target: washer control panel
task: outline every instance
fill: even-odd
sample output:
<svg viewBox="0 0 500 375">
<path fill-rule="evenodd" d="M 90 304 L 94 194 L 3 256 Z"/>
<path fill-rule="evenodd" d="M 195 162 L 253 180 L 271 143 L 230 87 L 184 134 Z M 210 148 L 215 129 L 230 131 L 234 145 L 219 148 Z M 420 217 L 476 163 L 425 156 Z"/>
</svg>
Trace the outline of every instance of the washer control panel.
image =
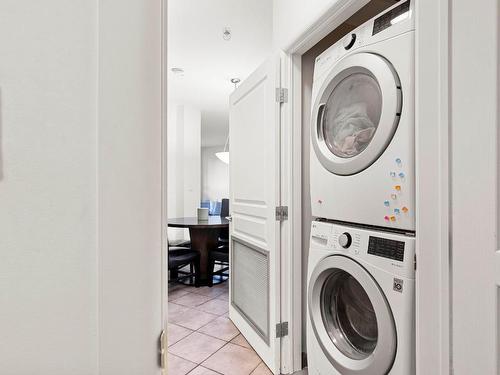
<svg viewBox="0 0 500 375">
<path fill-rule="evenodd" d="M 390 239 L 374 236 L 369 236 L 368 249 L 367 253 L 372 255 L 384 257 L 389 259 L 396 260 L 402 262 L 404 259 L 405 242 L 396 240 Z"/>
<path fill-rule="evenodd" d="M 388 266 L 395 274 L 407 277 L 414 277 L 416 264 L 415 251 L 415 239 L 412 235 L 408 235 L 388 232 L 359 227 L 354 227 L 330 222 L 320 221 L 313 221 L 311 228 L 311 251 L 319 250 L 342 254 L 352 257 L 360 261 L 364 261 L 376 266 L 387 269 Z"/>
</svg>

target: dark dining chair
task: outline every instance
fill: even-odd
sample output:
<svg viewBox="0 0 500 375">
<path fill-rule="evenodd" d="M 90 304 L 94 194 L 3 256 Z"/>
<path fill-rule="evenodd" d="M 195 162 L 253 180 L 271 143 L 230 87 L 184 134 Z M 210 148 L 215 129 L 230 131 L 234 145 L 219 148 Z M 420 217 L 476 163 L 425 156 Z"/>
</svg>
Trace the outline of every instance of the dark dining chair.
<svg viewBox="0 0 500 375">
<path fill-rule="evenodd" d="M 229 277 L 229 249 L 221 246 L 217 249 L 210 252 L 209 259 L 209 274 L 208 276 L 209 286 L 213 286 L 213 276 L 219 276 L 221 282 L 226 281 Z M 214 271 L 216 264 L 220 267 L 217 271 Z"/>
<path fill-rule="evenodd" d="M 226 228 L 221 231 L 221 232 L 218 239 L 219 247 L 222 246 L 229 248 L 229 230 L 230 229 Z M 223 219 L 224 218 L 229 216 L 229 199 L 222 199 L 221 206 L 221 211 L 220 215 Z"/>
<path fill-rule="evenodd" d="M 194 284 L 197 288 L 199 286 L 200 260 L 199 252 L 190 248 L 184 247 L 169 247 L 168 252 L 168 268 L 170 272 L 170 282 L 179 281 L 189 278 L 194 278 Z M 186 266 L 190 266 L 190 271 L 188 272 L 181 270 Z"/>
</svg>

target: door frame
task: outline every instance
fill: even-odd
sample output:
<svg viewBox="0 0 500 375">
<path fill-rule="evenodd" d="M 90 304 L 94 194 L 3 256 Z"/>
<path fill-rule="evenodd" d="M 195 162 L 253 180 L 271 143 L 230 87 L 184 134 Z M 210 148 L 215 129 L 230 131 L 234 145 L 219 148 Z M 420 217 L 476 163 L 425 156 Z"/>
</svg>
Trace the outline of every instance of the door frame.
<svg viewBox="0 0 500 375">
<path fill-rule="evenodd" d="M 159 338 L 159 363 L 162 375 L 167 375 L 168 369 L 168 270 L 168 247 L 167 230 L 168 212 L 167 208 L 168 196 L 167 190 L 168 184 L 168 141 L 167 137 L 168 129 L 168 81 L 167 83 L 168 70 L 168 0 L 161 0 L 161 31 L 162 37 L 161 44 L 161 104 L 162 108 L 161 113 L 161 150 L 162 154 L 161 175 L 161 238 L 162 242 L 161 253 L 161 304 L 161 324 L 162 332 Z"/>
<path fill-rule="evenodd" d="M 449 57 L 450 23 L 449 18 L 450 0 L 431 1 L 421 0 L 416 0 L 415 78 L 416 156 L 416 200 L 417 204 L 416 227 L 416 249 L 418 266 L 416 276 L 416 362 L 418 375 L 436 373 L 436 368 L 444 375 L 450 373 L 450 293 L 449 198 L 449 119 L 449 80 L 450 64 Z M 290 226 L 294 230 L 287 238 L 292 244 L 290 258 L 283 261 L 293 262 L 289 268 L 295 275 L 299 274 L 302 266 L 301 255 L 301 201 L 301 125 L 302 119 L 301 56 L 362 7 L 370 0 L 339 0 L 294 41 L 286 46 L 281 46 L 287 55 L 290 106 L 287 111 L 291 122 L 287 140 L 293 147 L 290 170 L 293 176 L 290 186 L 293 192 L 290 204 Z M 302 346 L 301 313 L 301 279 L 293 277 L 289 282 L 294 293 L 287 298 L 294 303 L 288 307 L 293 334 L 291 362 L 297 371 Z"/>
</svg>

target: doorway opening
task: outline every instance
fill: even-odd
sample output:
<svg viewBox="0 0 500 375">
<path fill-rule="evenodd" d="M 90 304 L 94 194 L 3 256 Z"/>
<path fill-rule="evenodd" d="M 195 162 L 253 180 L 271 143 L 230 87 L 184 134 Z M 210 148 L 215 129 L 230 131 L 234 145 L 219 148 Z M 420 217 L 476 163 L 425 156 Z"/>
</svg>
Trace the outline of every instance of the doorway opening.
<svg viewBox="0 0 500 375">
<path fill-rule="evenodd" d="M 167 176 L 168 269 L 168 373 L 177 375 L 226 374 L 272 374 L 230 317 L 230 284 L 232 280 L 232 270 L 230 264 L 230 218 L 232 210 L 230 198 L 230 150 L 234 150 L 229 137 L 229 96 L 270 54 L 272 39 L 272 1 L 223 0 L 203 2 L 192 0 L 168 0 L 167 81 Z"/>
</svg>

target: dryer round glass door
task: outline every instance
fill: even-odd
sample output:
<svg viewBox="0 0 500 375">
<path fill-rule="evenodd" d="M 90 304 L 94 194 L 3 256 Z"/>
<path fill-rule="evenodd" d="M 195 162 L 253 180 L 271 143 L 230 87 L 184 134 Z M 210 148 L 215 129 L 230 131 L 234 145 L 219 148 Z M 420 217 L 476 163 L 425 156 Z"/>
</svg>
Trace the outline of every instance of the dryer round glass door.
<svg viewBox="0 0 500 375">
<path fill-rule="evenodd" d="M 401 112 L 402 100 L 399 78 L 388 61 L 378 55 L 367 53 L 360 53 L 351 55 L 341 60 L 334 67 L 329 73 L 318 93 L 313 107 L 312 132 L 312 141 L 315 152 L 322 165 L 332 173 L 340 175 L 350 175 L 355 174 L 367 168 L 377 160 L 384 151 L 391 140 L 398 125 Z"/>
<path fill-rule="evenodd" d="M 396 353 L 397 336 L 392 312 L 384 295 L 377 283 L 365 268 L 352 259 L 341 255 L 334 255 L 321 260 L 314 270 L 309 281 L 308 300 L 311 323 L 317 340 L 325 355 L 336 369 L 344 375 L 386 374 L 392 366 Z"/>
</svg>

